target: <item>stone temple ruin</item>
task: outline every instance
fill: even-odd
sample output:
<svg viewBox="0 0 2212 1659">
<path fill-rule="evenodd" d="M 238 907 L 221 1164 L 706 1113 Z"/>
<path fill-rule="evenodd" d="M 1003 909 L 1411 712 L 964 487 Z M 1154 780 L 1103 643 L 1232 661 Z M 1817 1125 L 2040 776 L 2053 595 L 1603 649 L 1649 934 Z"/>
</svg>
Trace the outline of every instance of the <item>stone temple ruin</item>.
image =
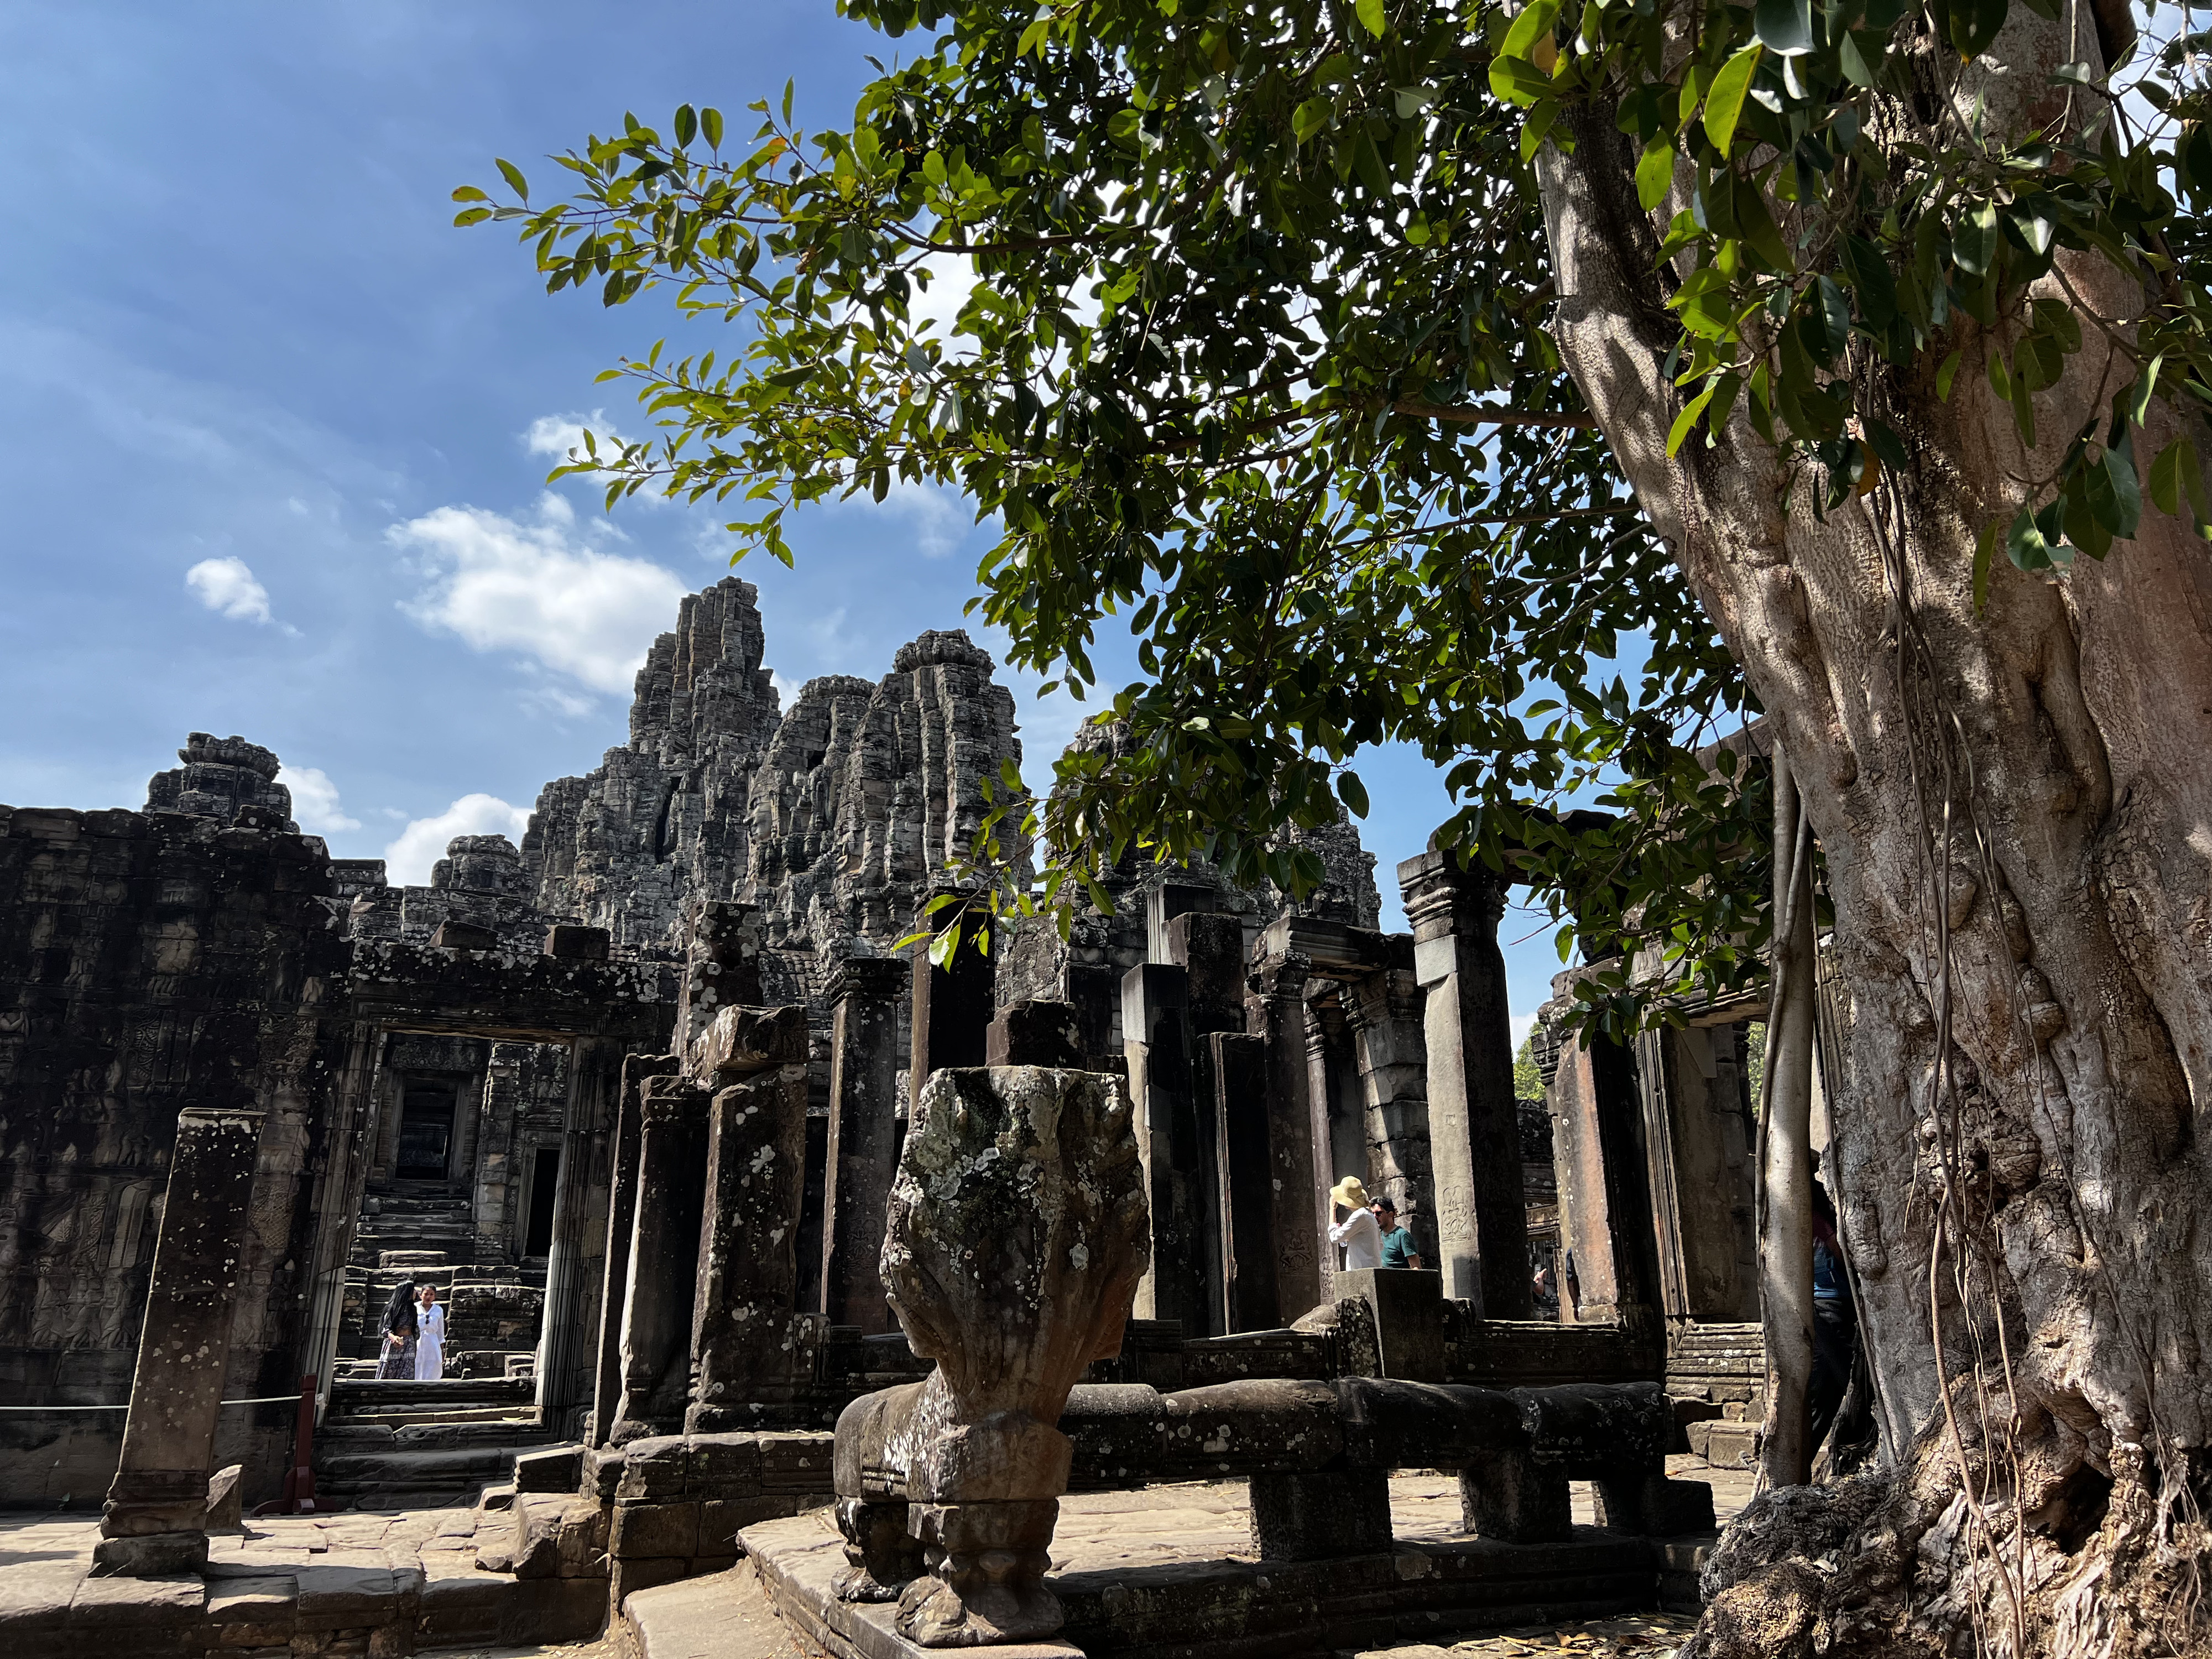
<svg viewBox="0 0 2212 1659">
<path fill-rule="evenodd" d="M 924 633 L 880 680 L 817 678 L 781 710 L 752 587 L 732 578 L 690 598 L 639 673 L 629 740 L 588 774 L 546 785 L 524 838 L 459 837 L 420 888 L 299 833 L 270 750 L 195 733 L 137 811 L 0 808 L 0 1144 L 6 1159 L 0 1503 L 51 1512 L 57 1547 L 0 1599 L 0 1633 L 30 1652 L 107 1646 L 318 1654 L 592 1636 L 613 1619 L 633 1649 L 674 1652 L 748 1596 L 817 1650 L 848 1656 L 978 1644 L 1075 1654 L 1313 1652 L 1526 1620 L 1693 1605 L 1716 1480 L 1747 1450 L 1759 1389 L 1744 1005 L 1626 1047 L 1559 1037 L 1568 983 L 1536 1034 L 1545 1102 L 1516 1100 L 1498 928 L 1505 884 L 1434 852 L 1398 866 L 1411 933 L 1382 932 L 1371 863 L 1348 823 L 1313 836 L 1328 878 L 1302 904 L 1200 869 L 1116 871 L 1114 913 L 995 937 L 990 954 L 901 952 L 984 814 L 981 782 L 1022 757 L 1011 697 L 963 633 Z M 1325 1237 L 1331 1182 L 1349 1174 L 1397 1202 L 1426 1267 L 1346 1270 Z M 444 1380 L 375 1382 L 380 1315 L 397 1285 L 427 1282 L 451 1308 Z M 1176 1504 L 1185 1532 L 1139 1559 L 1123 1547 Z"/>
</svg>

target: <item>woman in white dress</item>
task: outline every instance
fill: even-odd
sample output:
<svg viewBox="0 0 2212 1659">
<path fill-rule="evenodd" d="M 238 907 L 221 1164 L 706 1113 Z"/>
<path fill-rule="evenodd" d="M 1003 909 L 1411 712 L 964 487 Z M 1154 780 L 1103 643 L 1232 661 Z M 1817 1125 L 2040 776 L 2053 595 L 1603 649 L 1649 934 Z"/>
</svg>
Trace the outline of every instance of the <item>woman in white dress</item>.
<svg viewBox="0 0 2212 1659">
<path fill-rule="evenodd" d="M 443 1350 L 446 1330 L 446 1310 L 439 1304 L 435 1286 L 426 1283 L 420 1291 L 421 1304 L 416 1313 L 417 1334 L 414 1376 L 416 1381 L 441 1380 L 443 1374 Z"/>
</svg>

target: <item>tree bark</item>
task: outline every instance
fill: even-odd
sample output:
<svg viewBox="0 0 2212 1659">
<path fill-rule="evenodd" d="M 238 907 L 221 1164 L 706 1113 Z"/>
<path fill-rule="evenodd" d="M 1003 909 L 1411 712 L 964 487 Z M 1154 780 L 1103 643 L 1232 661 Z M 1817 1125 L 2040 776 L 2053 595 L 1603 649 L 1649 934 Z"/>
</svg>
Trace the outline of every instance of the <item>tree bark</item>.
<svg viewBox="0 0 2212 1659">
<path fill-rule="evenodd" d="M 2062 1655 L 2188 1649 L 2162 1622 L 2195 1619 L 2197 1533 L 2183 1525 L 2203 1494 L 2212 1402 L 2203 1369 L 2212 1335 L 2212 1178 L 2203 1132 L 2212 1065 L 2212 561 L 2189 526 L 2147 507 L 2138 538 L 2052 582 L 1998 564 L 1978 613 L 1971 574 L 1977 532 L 2011 515 L 2135 369 L 2092 323 L 2060 383 L 2036 397 L 2040 447 L 2026 448 L 1985 381 L 1993 337 L 1958 319 L 1948 340 L 1964 350 L 1948 404 L 1932 385 L 1943 349 L 1875 385 L 1914 459 L 1910 473 L 1820 519 L 1740 411 L 1710 449 L 1698 436 L 1669 459 L 1664 437 L 1681 401 L 1664 372 L 1674 340 L 1654 222 L 1635 201 L 1632 150 L 1603 108 L 1573 117 L 1571 154 L 1547 145 L 1538 161 L 1559 296 L 1554 335 L 1614 454 L 1781 733 L 1824 854 L 1852 1018 L 1846 1076 L 1833 1089 L 1832 1173 L 1894 1471 L 1887 1498 L 1834 1569 L 1802 1570 L 1790 1594 L 1815 1601 L 1835 1653 L 1975 1627 L 1995 1650 Z M 2066 118 L 2050 68 L 2100 58 L 2088 9 L 2070 9 L 2071 33 L 2016 5 L 1978 85 L 1995 132 Z M 2097 255 L 2065 254 L 2033 294 L 2126 319 L 2141 292 Z M 2160 404 L 2140 442 L 2144 461 L 2181 430 Z"/>
<path fill-rule="evenodd" d="M 1814 980 L 1814 942 L 1809 838 L 1787 757 L 1778 743 L 1774 748 L 1774 935 L 1760 1145 L 1759 1263 L 1761 1316 L 1766 1370 L 1766 1413 L 1759 1439 L 1760 1473 L 1769 1488 L 1803 1484 L 1811 1475 L 1808 1393 L 1814 1358 L 1813 1229 L 1811 1119 Z"/>
</svg>

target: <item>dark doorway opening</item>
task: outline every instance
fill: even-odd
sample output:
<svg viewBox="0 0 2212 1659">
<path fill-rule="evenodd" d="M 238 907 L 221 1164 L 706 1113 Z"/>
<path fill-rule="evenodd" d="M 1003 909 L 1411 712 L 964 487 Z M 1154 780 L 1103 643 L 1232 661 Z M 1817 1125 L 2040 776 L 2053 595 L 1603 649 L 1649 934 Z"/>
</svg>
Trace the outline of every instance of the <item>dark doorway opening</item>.
<svg viewBox="0 0 2212 1659">
<path fill-rule="evenodd" d="M 455 1091 L 452 1085 L 410 1085 L 404 1092 L 393 1175 L 400 1180 L 446 1181 L 449 1176 L 456 1103 Z"/>
<path fill-rule="evenodd" d="M 556 1147 L 544 1147 L 538 1152 L 533 1161 L 526 1235 L 523 1255 L 529 1256 L 549 1255 L 554 1232 L 560 1153 Z"/>
</svg>

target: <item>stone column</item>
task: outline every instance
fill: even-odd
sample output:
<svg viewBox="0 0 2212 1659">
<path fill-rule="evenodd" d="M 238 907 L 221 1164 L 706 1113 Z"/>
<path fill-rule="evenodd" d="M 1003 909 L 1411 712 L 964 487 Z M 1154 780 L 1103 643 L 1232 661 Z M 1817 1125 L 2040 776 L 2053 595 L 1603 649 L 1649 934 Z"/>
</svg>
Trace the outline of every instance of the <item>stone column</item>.
<svg viewBox="0 0 2212 1659">
<path fill-rule="evenodd" d="M 696 1305 L 691 1331 L 691 1396 L 684 1419 L 686 1433 L 708 1433 L 787 1424 L 801 1389 L 811 1381 L 823 1319 L 796 1312 L 799 1224 L 805 1192 L 808 1080 L 808 1032 L 803 1007 L 774 1010 L 761 1039 L 741 1048 L 745 1064 L 724 1066 L 710 1110 L 703 1218 L 698 1232 Z"/>
<path fill-rule="evenodd" d="M 1659 1344 L 1656 1248 L 1644 1152 L 1636 1133 L 1640 1109 L 1630 1052 L 1619 1042 L 1595 1036 L 1586 1048 L 1577 1036 L 1555 1034 L 1540 1015 L 1535 1048 L 1546 1079 L 1547 1107 L 1553 1117 L 1562 1248 L 1572 1254 L 1577 1296 L 1567 1297 L 1562 1263 L 1562 1319 L 1564 1322 L 1616 1323 L 1635 1341 Z"/>
<path fill-rule="evenodd" d="M 890 1182 L 896 1157 L 897 1001 L 912 973 L 908 963 L 895 957 L 848 957 L 829 983 L 825 995 L 833 1010 L 831 1073 L 822 1259 L 823 1308 L 830 1322 L 880 1334 L 894 1328 L 881 1279 L 879 1261 Z"/>
<path fill-rule="evenodd" d="M 644 1085 L 648 1079 L 676 1075 L 681 1060 L 675 1055 L 628 1055 L 623 1065 L 612 1145 L 607 1243 L 603 1272 L 601 1316 L 589 1438 L 593 1448 L 606 1445 L 618 1411 L 623 1382 L 622 1338 L 640 1178 L 640 1153 Z"/>
<path fill-rule="evenodd" d="M 1328 1161 L 1320 1173 L 1326 1187 L 1346 1176 L 1358 1176 L 1364 1182 L 1376 1180 L 1370 1165 L 1363 1091 L 1360 1086 L 1347 1011 L 1347 1000 L 1338 986 L 1325 981 L 1310 987 L 1307 1004 L 1308 1085 L 1316 1103 L 1316 1115 L 1328 1122 Z M 1324 1284 L 1334 1273 L 1334 1249 L 1323 1250 Z M 1324 1299 L 1336 1299 L 1332 1288 Z"/>
<path fill-rule="evenodd" d="M 252 1111 L 190 1107 L 179 1115 L 118 1469 L 104 1507 L 93 1572 L 100 1576 L 154 1577 L 198 1571 L 207 1560 L 206 1505 L 236 1294 L 244 1277 L 244 1237 L 252 1200 L 263 1115 Z"/>
<path fill-rule="evenodd" d="M 1316 1097 L 1310 1085 L 1304 994 L 1311 965 L 1304 953 L 1293 951 L 1262 957 L 1248 978 L 1247 1032 L 1265 1041 L 1264 1093 L 1275 1206 L 1272 1227 L 1279 1322 L 1289 1323 L 1323 1301 L 1325 1287 L 1323 1258 L 1329 1209 L 1326 1165 L 1331 1157 L 1326 1097 Z"/>
<path fill-rule="evenodd" d="M 757 1006 L 762 1002 L 760 958 L 762 943 L 758 907 L 733 901 L 696 901 L 690 912 L 685 977 L 679 996 L 674 1047 L 678 1054 L 687 1052 L 690 1042 L 703 1033 L 722 1007 Z"/>
<path fill-rule="evenodd" d="M 638 1188 L 621 1336 L 622 1392 L 609 1441 L 613 1443 L 681 1429 L 690 1376 L 689 1345 L 696 1279 L 706 1159 L 708 1091 L 684 1078 L 667 1075 L 647 1079 L 641 1093 Z"/>
<path fill-rule="evenodd" d="M 1207 1334 L 1208 1274 L 1198 1177 L 1201 1161 L 1188 1030 L 1188 974 L 1181 966 L 1154 963 L 1131 969 L 1122 982 L 1122 1030 L 1136 1135 L 1150 1205 L 1152 1242 L 1148 1269 L 1139 1284 L 1134 1309 L 1139 1318 L 1180 1321 L 1188 1336 Z"/>
<path fill-rule="evenodd" d="M 1352 1036 L 1367 1158 L 1367 1182 L 1371 1195 L 1390 1197 L 1419 1243 L 1424 1261 L 1434 1261 L 1436 1225 L 1433 1206 L 1426 1057 L 1422 1018 L 1422 996 L 1409 964 L 1369 972 L 1346 983 L 1347 1029 Z"/>
<path fill-rule="evenodd" d="M 1506 897 L 1504 879 L 1481 865 L 1463 870 L 1452 853 L 1431 852 L 1399 865 L 1399 876 L 1415 940 L 1415 974 L 1425 996 L 1426 1091 L 1438 1255 L 1448 1296 L 1468 1300 L 1487 1318 L 1526 1319 L 1531 1316 L 1531 1289 L 1505 969 L 1496 933 Z"/>
<path fill-rule="evenodd" d="M 556 1188 L 554 1233 L 549 1261 L 538 1362 L 538 1398 L 545 1422 L 570 1435 L 593 1399 L 597 1378 L 599 1328 L 595 1303 L 601 1288 L 609 1190 L 609 1133 L 620 1079 L 620 1054 L 605 1040 L 580 1036 L 568 1051 L 568 1097 Z"/>
<path fill-rule="evenodd" d="M 986 1062 L 986 1031 L 994 1015 L 995 957 L 975 949 L 972 929 L 990 925 L 988 915 L 980 906 L 964 907 L 956 902 L 917 922 L 935 935 L 942 934 L 964 916 L 959 948 L 945 967 L 932 964 L 927 948 L 917 948 L 912 960 L 912 1000 L 908 1098 L 916 1101 L 931 1073 L 937 1068 L 980 1066 Z"/>
<path fill-rule="evenodd" d="M 1276 1281 L 1279 1253 L 1277 1237 L 1278 1200 L 1286 1200 L 1294 1217 L 1304 1209 L 1291 1193 L 1274 1191 L 1267 1044 L 1259 1036 L 1216 1031 L 1206 1037 L 1206 1077 L 1212 1091 L 1212 1120 L 1217 1141 L 1212 1163 L 1218 1185 L 1217 1203 L 1225 1329 L 1233 1332 L 1277 1328 L 1296 1315 L 1287 1314 Z"/>
</svg>

